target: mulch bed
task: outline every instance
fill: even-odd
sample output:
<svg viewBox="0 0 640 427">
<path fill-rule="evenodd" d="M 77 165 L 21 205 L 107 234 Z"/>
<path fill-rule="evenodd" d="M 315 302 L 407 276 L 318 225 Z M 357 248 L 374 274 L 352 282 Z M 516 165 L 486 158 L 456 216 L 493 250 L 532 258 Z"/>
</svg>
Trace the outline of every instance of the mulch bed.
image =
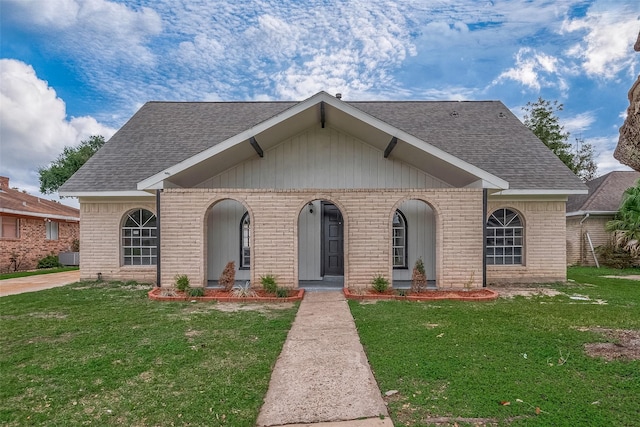
<svg viewBox="0 0 640 427">
<path fill-rule="evenodd" d="M 201 297 L 196 297 L 188 296 L 182 292 L 177 291 L 169 292 L 168 290 L 157 287 L 148 292 L 149 299 L 160 301 L 207 301 L 230 302 L 288 302 L 301 301 L 304 295 L 304 289 L 293 289 L 289 291 L 289 296 L 285 297 L 277 297 L 271 293 L 267 293 L 263 290 L 255 290 L 255 296 L 247 297 L 239 297 L 233 296 L 231 292 L 215 289 L 205 289 L 205 295 Z"/>
<path fill-rule="evenodd" d="M 346 299 L 361 300 L 398 300 L 421 301 L 444 300 L 477 301 L 491 301 L 498 298 L 498 293 L 489 289 L 459 290 L 431 290 L 414 293 L 409 291 L 405 291 L 405 295 L 399 295 L 397 290 L 389 290 L 382 293 L 369 289 L 360 291 L 345 288 L 344 292 Z"/>
</svg>

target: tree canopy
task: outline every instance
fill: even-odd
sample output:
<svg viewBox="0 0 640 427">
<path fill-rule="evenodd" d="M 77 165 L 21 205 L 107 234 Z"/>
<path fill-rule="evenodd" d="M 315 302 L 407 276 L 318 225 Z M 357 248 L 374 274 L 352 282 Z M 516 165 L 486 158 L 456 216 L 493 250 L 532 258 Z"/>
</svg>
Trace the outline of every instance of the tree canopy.
<svg viewBox="0 0 640 427">
<path fill-rule="evenodd" d="M 584 181 L 592 180 L 596 176 L 597 166 L 594 159 L 594 151 L 592 145 L 584 142 L 583 138 L 575 138 L 574 145 L 569 142 L 570 133 L 564 131 L 564 127 L 560 123 L 557 113 L 563 110 L 563 105 L 556 100 L 552 102 L 539 97 L 535 103 L 530 102 L 522 109 L 525 111 L 524 124 L 578 176 Z"/>
<path fill-rule="evenodd" d="M 65 146 L 62 153 L 47 167 L 42 167 L 38 169 L 40 185 L 40 191 L 44 194 L 50 194 L 55 192 L 91 157 L 105 144 L 104 136 L 94 135 L 87 140 L 83 140 L 78 146 L 74 147 Z"/>
</svg>

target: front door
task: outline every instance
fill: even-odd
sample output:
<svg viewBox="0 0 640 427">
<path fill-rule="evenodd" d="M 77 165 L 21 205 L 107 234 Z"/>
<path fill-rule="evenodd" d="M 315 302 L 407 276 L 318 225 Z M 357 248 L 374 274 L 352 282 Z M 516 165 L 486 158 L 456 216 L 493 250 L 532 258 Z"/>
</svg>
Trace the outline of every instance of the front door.
<svg viewBox="0 0 640 427">
<path fill-rule="evenodd" d="M 322 239 L 323 275 L 331 275 L 342 276 L 344 272 L 343 230 L 343 219 L 340 210 L 334 205 L 330 203 L 322 202 Z"/>
</svg>

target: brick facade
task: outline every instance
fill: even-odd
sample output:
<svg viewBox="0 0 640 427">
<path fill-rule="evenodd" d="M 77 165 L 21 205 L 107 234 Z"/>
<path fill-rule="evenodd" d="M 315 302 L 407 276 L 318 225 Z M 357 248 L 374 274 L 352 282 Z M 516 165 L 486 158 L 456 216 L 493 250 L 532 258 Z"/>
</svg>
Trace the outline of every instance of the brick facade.
<svg viewBox="0 0 640 427">
<path fill-rule="evenodd" d="M 487 283 L 524 283 L 566 281 L 566 228 L 565 209 L 566 203 L 564 199 L 529 200 L 521 198 L 494 198 L 490 197 L 488 203 L 488 214 L 499 208 L 508 208 L 518 212 L 524 224 L 524 260 L 522 265 L 493 265 L 487 266 Z"/>
<path fill-rule="evenodd" d="M 64 251 L 71 251 L 75 240 L 79 238 L 79 222 L 54 221 L 58 223 L 58 240 L 46 240 L 46 224 L 44 218 L 13 216 L 19 218 L 19 235 L 18 239 L 10 238 L 0 238 L 0 272 L 13 271 L 17 266 L 11 262 L 11 257 L 16 257 L 18 270 L 31 270 L 37 267 L 38 260 L 52 253 L 56 255 Z"/>
<path fill-rule="evenodd" d="M 82 280 L 96 280 L 99 272 L 104 280 L 135 280 L 148 283 L 154 283 L 156 279 L 156 266 L 123 266 L 120 245 L 121 228 L 125 216 L 129 211 L 139 208 L 147 209 L 155 214 L 155 197 L 150 197 L 120 199 L 112 198 L 96 199 L 80 198 L 80 237 L 81 241 L 80 264 L 80 274 Z"/>
<path fill-rule="evenodd" d="M 567 233 L 566 245 L 567 249 L 567 265 L 577 265 L 594 266 L 595 262 L 587 238 L 587 232 L 588 232 L 594 248 L 605 245 L 611 241 L 611 234 L 605 231 L 605 226 L 607 222 L 613 219 L 613 215 L 591 215 L 584 220 L 584 216 L 573 216 L 566 219 Z"/>
<path fill-rule="evenodd" d="M 187 274 L 193 286 L 207 286 L 207 216 L 212 206 L 221 200 L 233 199 L 245 206 L 251 218 L 251 281 L 255 286 L 262 275 L 275 274 L 282 286 L 298 287 L 298 220 L 300 212 L 312 200 L 325 200 L 333 203 L 341 210 L 344 221 L 344 279 L 347 287 L 367 287 L 376 273 L 392 278 L 391 241 L 392 214 L 402 202 L 412 199 L 421 200 L 430 205 L 434 212 L 436 233 L 436 282 L 439 288 L 482 287 L 482 189 L 379 190 L 262 190 L 228 189 L 165 189 L 161 195 L 161 274 L 163 287 L 172 286 L 175 275 Z M 525 260 L 522 266 L 487 266 L 487 283 L 548 282 L 566 279 L 565 242 L 565 200 L 498 199 L 489 197 L 488 213 L 503 206 L 519 212 L 525 225 Z M 95 279 L 99 271 L 104 279 L 135 280 L 155 283 L 156 266 L 134 267 L 122 265 L 120 247 L 120 228 L 124 217 L 131 209 L 142 208 L 155 212 L 155 198 L 81 200 L 81 278 Z"/>
</svg>

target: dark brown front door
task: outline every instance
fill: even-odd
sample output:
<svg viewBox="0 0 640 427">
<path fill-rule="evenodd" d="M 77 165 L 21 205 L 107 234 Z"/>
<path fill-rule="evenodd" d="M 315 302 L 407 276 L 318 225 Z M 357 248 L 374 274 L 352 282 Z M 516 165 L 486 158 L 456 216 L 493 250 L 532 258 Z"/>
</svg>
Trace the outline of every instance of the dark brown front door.
<svg viewBox="0 0 640 427">
<path fill-rule="evenodd" d="M 343 219 L 340 211 L 334 204 L 322 202 L 322 239 L 323 275 L 336 275 L 340 276 L 344 274 L 343 230 Z"/>
</svg>

